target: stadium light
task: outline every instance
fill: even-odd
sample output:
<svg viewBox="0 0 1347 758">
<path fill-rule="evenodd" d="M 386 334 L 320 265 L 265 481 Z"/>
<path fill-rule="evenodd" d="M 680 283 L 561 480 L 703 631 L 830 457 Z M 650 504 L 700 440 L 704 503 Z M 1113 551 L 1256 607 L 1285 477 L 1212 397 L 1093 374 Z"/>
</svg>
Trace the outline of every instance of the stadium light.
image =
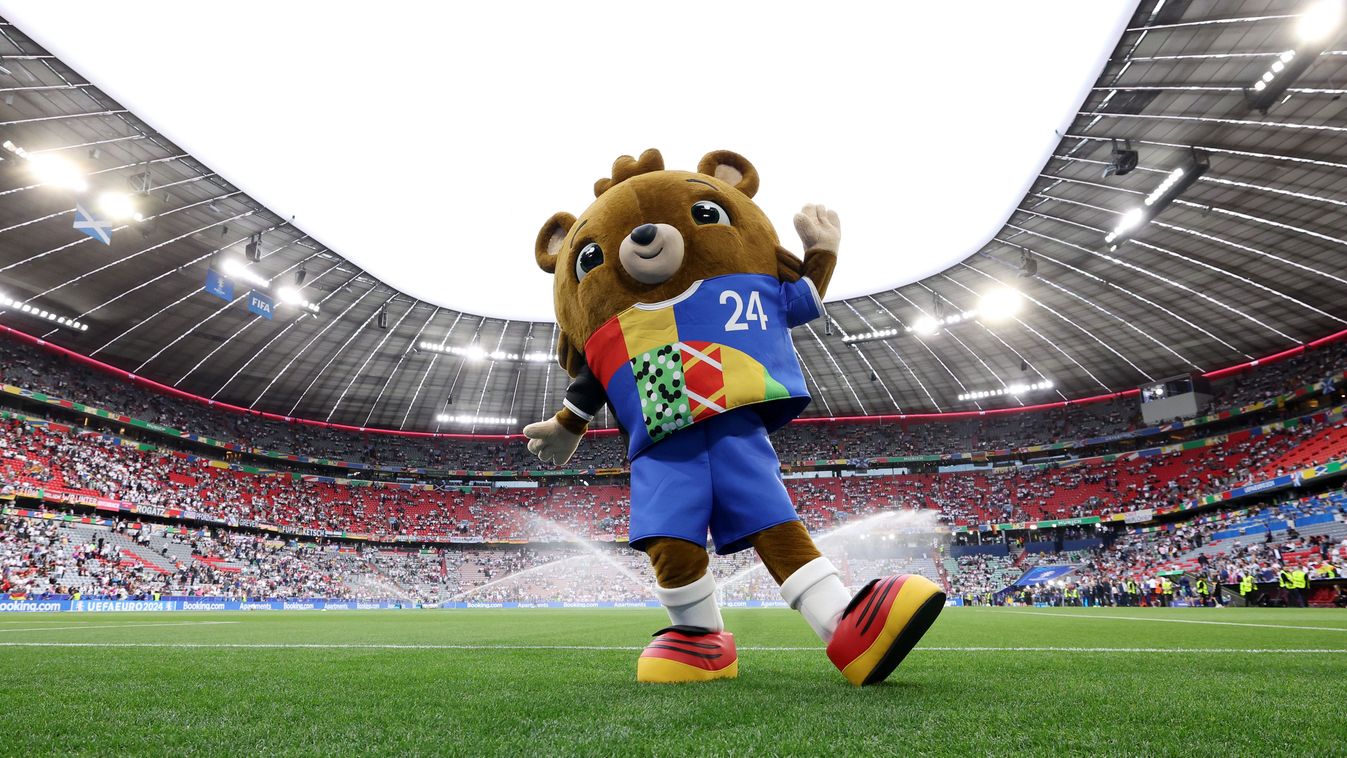
<svg viewBox="0 0 1347 758">
<path fill-rule="evenodd" d="M 6 294 L 0 292 L 0 307 L 11 308 L 16 312 L 34 317 L 74 331 L 84 332 L 88 331 L 88 325 L 71 317 L 62 316 L 56 313 L 13 299 Z"/>
<path fill-rule="evenodd" d="M 55 155 L 47 154 L 33 154 L 9 140 L 5 140 L 0 146 L 14 155 L 27 161 L 29 169 L 40 184 L 58 186 L 78 192 L 85 192 L 88 188 L 88 183 L 79 167 L 70 161 Z"/>
<path fill-rule="evenodd" d="M 844 335 L 841 341 L 846 344 L 852 344 L 889 338 L 898 334 L 898 330 L 894 328 L 886 328 L 888 329 L 871 330 L 866 332 Z"/>
<path fill-rule="evenodd" d="M 225 275 L 262 287 L 267 287 L 270 283 L 268 279 L 250 270 L 244 262 L 236 258 L 225 258 L 220 267 Z"/>
<path fill-rule="evenodd" d="M 420 341 L 417 346 L 418 350 L 461 357 L 475 361 L 490 360 L 494 361 L 533 362 L 541 363 L 550 361 L 554 358 L 550 354 L 538 352 L 519 353 L 500 351 L 489 352 L 477 345 L 473 345 L 464 347 L 438 344 L 432 341 Z"/>
<path fill-rule="evenodd" d="M 1012 317 L 1019 312 L 1023 304 L 1023 297 L 1019 290 L 1008 286 L 998 286 L 984 293 L 980 298 L 977 312 L 984 320 L 992 322 L 1003 321 Z"/>
<path fill-rule="evenodd" d="M 79 168 L 69 160 L 53 155 L 41 154 L 28 157 L 30 168 L 38 182 L 45 185 L 52 185 L 79 192 L 88 190 L 88 184 Z"/>
<path fill-rule="evenodd" d="M 908 327 L 908 332 L 913 332 L 921 336 L 931 336 L 937 333 L 941 327 L 941 322 L 933 317 L 924 315 L 913 322 L 912 326 Z"/>
<path fill-rule="evenodd" d="M 1055 385 L 1052 380 L 1044 380 L 1033 384 L 1019 383 L 1011 384 L 1000 388 L 962 393 L 958 397 L 958 401 L 974 401 L 991 398 L 1005 396 L 1017 397 L 1024 394 L 1052 389 Z"/>
<path fill-rule="evenodd" d="M 281 286 L 276 292 L 278 298 L 284 303 L 305 309 L 312 313 L 316 313 L 320 312 L 320 307 L 304 298 L 302 293 L 297 286 Z"/>
<path fill-rule="evenodd" d="M 441 424 L 448 423 L 479 425 L 517 425 L 517 419 L 513 417 L 480 416 L 460 414 L 462 415 L 436 414 L 436 421 Z"/>
<path fill-rule="evenodd" d="M 1266 114 L 1272 105 L 1278 103 L 1291 84 L 1320 56 L 1341 31 L 1347 14 L 1347 0 L 1318 0 L 1306 6 L 1296 23 L 1296 34 L 1300 42 L 1299 48 L 1283 51 L 1250 86 L 1245 88 L 1245 97 L 1249 107 Z"/>
<path fill-rule="evenodd" d="M 1341 26 L 1344 18 L 1344 0 L 1318 0 L 1307 7 L 1298 20 L 1296 27 L 1297 35 L 1302 42 L 1309 44 L 1327 42 Z"/>
<path fill-rule="evenodd" d="M 1177 198 L 1203 175 L 1209 167 L 1209 160 L 1207 154 L 1193 149 L 1187 163 L 1170 171 L 1158 186 L 1147 195 L 1141 206 L 1130 209 L 1122 214 L 1112 231 L 1104 237 L 1104 242 L 1113 250 L 1135 232 L 1160 214 Z"/>
<path fill-rule="evenodd" d="M 972 320 L 978 317 L 979 313 L 978 309 L 965 310 L 947 316 L 937 317 L 926 315 L 920 316 L 909 326 L 904 330 L 908 333 L 914 333 L 920 336 L 930 336 L 936 334 L 944 327 Z"/>
<path fill-rule="evenodd" d="M 943 328 L 980 318 L 985 321 L 994 323 L 1013 317 L 1023 306 L 1023 296 L 1017 288 L 1012 286 L 999 286 L 984 293 L 980 298 L 978 308 L 955 312 L 949 315 L 941 315 L 938 305 L 936 315 L 921 314 L 903 329 L 905 333 L 926 337 L 938 334 Z M 890 338 L 898 334 L 897 328 L 884 328 L 844 335 L 841 340 L 846 345 Z M 1036 274 L 1036 264 L 1032 265 Z"/>
<path fill-rule="evenodd" d="M 143 221 L 143 216 L 137 209 L 130 195 L 118 192 L 104 192 L 98 198 L 98 208 L 111 219 L 116 220 L 133 219 L 137 221 Z"/>
</svg>

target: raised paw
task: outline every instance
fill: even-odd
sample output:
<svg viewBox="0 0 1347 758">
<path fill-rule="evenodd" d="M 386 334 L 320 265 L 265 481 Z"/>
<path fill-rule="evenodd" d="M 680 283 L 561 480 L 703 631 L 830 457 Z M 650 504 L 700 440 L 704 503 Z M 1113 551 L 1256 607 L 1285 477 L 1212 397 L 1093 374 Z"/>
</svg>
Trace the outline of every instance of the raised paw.
<svg viewBox="0 0 1347 758">
<path fill-rule="evenodd" d="M 794 216 L 794 225 L 806 252 L 812 249 L 821 249 L 836 253 L 840 245 L 841 231 L 840 219 L 837 213 L 829 210 L 823 205 L 808 204 Z"/>
<path fill-rule="evenodd" d="M 582 436 L 567 429 L 554 417 L 548 420 L 527 425 L 522 431 L 529 440 L 526 447 L 543 462 L 558 465 L 565 464 L 575 452 Z"/>
</svg>

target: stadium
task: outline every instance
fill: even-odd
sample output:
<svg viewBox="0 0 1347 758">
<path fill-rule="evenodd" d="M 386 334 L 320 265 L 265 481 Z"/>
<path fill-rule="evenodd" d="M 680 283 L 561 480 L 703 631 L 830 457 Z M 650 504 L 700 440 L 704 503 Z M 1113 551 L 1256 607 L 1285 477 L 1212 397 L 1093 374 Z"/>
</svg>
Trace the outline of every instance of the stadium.
<svg viewBox="0 0 1347 758">
<path fill-rule="evenodd" d="M 1347 2 L 1341 0 L 1110 0 L 872 6 L 741 3 L 706 6 L 509 2 L 474 8 L 425 4 L 0 2 L 0 666 L 0 754 L 908 755 L 1347 755 L 1347 92 Z"/>
</svg>

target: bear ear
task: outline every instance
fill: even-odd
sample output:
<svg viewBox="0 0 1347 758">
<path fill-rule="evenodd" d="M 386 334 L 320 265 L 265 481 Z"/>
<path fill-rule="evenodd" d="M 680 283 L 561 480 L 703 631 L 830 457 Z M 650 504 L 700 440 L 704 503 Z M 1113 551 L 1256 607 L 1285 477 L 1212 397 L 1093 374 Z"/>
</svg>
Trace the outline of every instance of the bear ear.
<svg viewBox="0 0 1347 758">
<path fill-rule="evenodd" d="M 759 176 L 752 164 L 744 157 L 731 151 L 720 150 L 706 154 L 699 163 L 698 168 L 699 172 L 719 179 L 733 186 L 750 198 L 754 196 L 759 186 Z"/>
<path fill-rule="evenodd" d="M 559 255 L 563 248 L 566 236 L 577 220 L 574 216 L 565 212 L 559 212 L 550 217 L 538 233 L 535 244 L 535 257 L 538 267 L 548 273 L 554 273 Z"/>
</svg>

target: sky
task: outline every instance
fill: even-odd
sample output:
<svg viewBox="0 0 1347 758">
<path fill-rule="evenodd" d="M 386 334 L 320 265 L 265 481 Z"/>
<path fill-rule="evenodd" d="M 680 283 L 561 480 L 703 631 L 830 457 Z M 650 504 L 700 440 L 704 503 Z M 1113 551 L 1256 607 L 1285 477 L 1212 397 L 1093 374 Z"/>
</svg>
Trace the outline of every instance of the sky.
<svg viewBox="0 0 1347 758">
<path fill-rule="evenodd" d="M 787 247 L 801 254 L 790 218 L 805 203 L 822 203 L 840 213 L 844 237 L 829 300 L 873 293 L 933 275 L 974 253 L 1000 228 L 1044 164 L 1110 54 L 1134 6 L 1130 0 L 903 3 L 621 3 L 613 2 L 367 3 L 235 0 L 212 4 L 143 0 L 111 2 L 0 0 L 0 14 L 207 166 L 331 249 L 408 295 L 449 308 L 509 319 L 553 321 L 551 279 L 534 264 L 532 249 L 538 229 L 557 210 L 579 215 L 593 199 L 592 186 L 618 156 L 658 147 L 669 168 L 693 170 L 703 153 L 726 148 L 748 157 L 762 177 L 757 199 Z"/>
</svg>

